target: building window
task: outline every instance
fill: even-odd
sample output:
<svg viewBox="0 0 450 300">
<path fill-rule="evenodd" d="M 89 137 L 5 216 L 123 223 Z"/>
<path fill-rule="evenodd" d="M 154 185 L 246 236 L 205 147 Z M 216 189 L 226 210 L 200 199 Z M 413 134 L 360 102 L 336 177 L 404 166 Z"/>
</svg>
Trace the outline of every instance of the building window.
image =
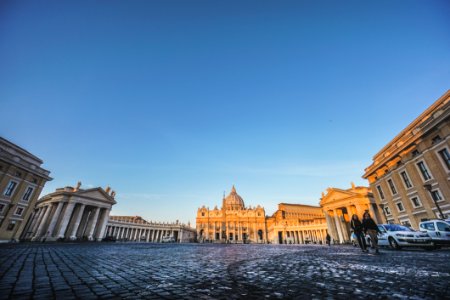
<svg viewBox="0 0 450 300">
<path fill-rule="evenodd" d="M 436 144 L 440 142 L 441 140 L 442 142 L 442 138 L 438 135 L 436 136 L 432 139 L 432 144 Z"/>
<path fill-rule="evenodd" d="M 21 216 L 24 210 L 24 208 L 20 207 L 19 206 L 16 210 L 15 215 L 20 216 Z"/>
<path fill-rule="evenodd" d="M 8 225 L 7 229 L 8 231 L 12 231 L 13 230 L 15 226 L 15 222 L 13 221 L 14 222 L 10 222 Z"/>
<path fill-rule="evenodd" d="M 375 188 L 377 188 L 380 198 L 383 200 L 385 199 L 384 194 L 380 185 L 379 185 Z"/>
<path fill-rule="evenodd" d="M 440 190 L 433 190 L 432 192 L 431 190 L 431 195 L 433 200 L 437 202 L 440 201 L 442 201 L 443 200 L 441 195 L 439 191 Z"/>
<path fill-rule="evenodd" d="M 405 210 L 403 205 L 402 202 L 397 202 L 399 203 L 396 203 L 397 208 L 399 212 L 403 212 Z"/>
<path fill-rule="evenodd" d="M 412 197 L 411 200 L 412 203 L 415 208 L 422 206 L 422 205 L 418 197 Z"/>
<path fill-rule="evenodd" d="M 389 207 L 387 205 L 386 207 L 385 205 L 384 210 L 386 214 L 387 215 L 391 215 L 391 212 Z"/>
<path fill-rule="evenodd" d="M 4 195 L 10 197 L 13 193 L 17 185 L 17 182 L 13 181 L 10 181 L 8 185 L 5 190 Z"/>
<path fill-rule="evenodd" d="M 442 159 L 448 170 L 450 170 L 450 154 L 446 147 L 438 152 Z"/>
<path fill-rule="evenodd" d="M 406 172 L 407 171 L 402 171 L 401 174 L 401 176 L 403 180 L 406 187 L 407 188 L 411 188 L 412 186 L 411 182 Z"/>
<path fill-rule="evenodd" d="M 408 220 L 405 220 L 401 221 L 401 224 L 404 226 L 408 227 L 412 227 L 410 221 Z"/>
<path fill-rule="evenodd" d="M 28 187 L 24 195 L 23 196 L 22 200 L 25 201 L 29 201 L 31 195 L 34 189 L 32 187 Z"/>
<path fill-rule="evenodd" d="M 388 179 L 387 181 L 393 195 L 396 195 L 397 193 L 395 186 L 392 180 L 393 179 Z"/>
<path fill-rule="evenodd" d="M 2 212 L 5 206 L 5 204 L 0 204 L 0 214 Z"/>
<path fill-rule="evenodd" d="M 431 176 L 423 161 L 417 163 L 417 167 L 418 166 L 424 180 L 425 181 L 430 180 L 431 178 Z"/>
</svg>

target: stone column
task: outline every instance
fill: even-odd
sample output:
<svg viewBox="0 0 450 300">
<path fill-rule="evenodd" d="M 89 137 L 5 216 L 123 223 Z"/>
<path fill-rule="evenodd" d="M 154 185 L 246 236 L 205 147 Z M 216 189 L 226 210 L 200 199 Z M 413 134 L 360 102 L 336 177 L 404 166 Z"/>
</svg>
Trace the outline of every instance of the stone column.
<svg viewBox="0 0 450 300">
<path fill-rule="evenodd" d="M 214 233 L 213 240 L 216 241 L 216 222 L 214 222 Z M 181 233 L 183 231 L 180 231 L 180 235 Z M 181 243 L 181 239 L 180 237 L 180 241 Z"/>
<path fill-rule="evenodd" d="M 254 239 L 256 243 L 258 242 L 257 235 L 256 227 L 256 223 L 252 224 L 254 225 L 253 228 L 254 226 L 253 230 L 254 228 Z"/>
<path fill-rule="evenodd" d="M 184 229 L 180 228 L 179 233 L 179 238 L 181 244 L 183 241 L 183 230 Z M 216 232 L 215 235 L 216 237 Z"/>
<path fill-rule="evenodd" d="M 337 209 L 333 210 L 336 226 L 336 227 L 338 234 L 339 241 L 341 244 L 344 240 L 341 227 L 340 224 L 341 221 L 340 221 L 336 210 Z"/>
<path fill-rule="evenodd" d="M 89 241 L 93 241 L 94 239 L 94 234 L 95 230 L 98 220 L 99 213 L 100 211 L 100 207 L 96 207 L 90 223 L 89 225 L 88 232 L 88 239 Z M 103 238 L 103 236 L 100 237 Z M 104 227 L 103 230 L 104 232 Z M 102 233 L 103 235 L 103 232 Z"/>
<path fill-rule="evenodd" d="M 100 221 L 99 226 L 98 234 L 96 236 L 97 241 L 101 241 L 104 237 L 104 232 L 108 222 L 109 217 L 110 209 L 104 209 L 103 214 Z"/>
<path fill-rule="evenodd" d="M 45 207 L 40 207 L 38 210 L 36 218 L 33 224 L 32 225 L 32 230 L 31 228 L 32 234 L 32 238 L 36 234 L 38 226 L 39 226 L 41 219 L 43 216 L 44 210 L 45 212 Z"/>
<path fill-rule="evenodd" d="M 32 241 L 39 239 L 45 231 L 45 224 L 49 216 L 52 209 L 52 204 L 48 204 L 50 205 L 47 205 L 47 208 L 42 218 L 37 230 L 36 234 L 33 238 Z"/>
<path fill-rule="evenodd" d="M 62 208 L 64 204 L 64 202 L 60 201 L 62 202 L 59 202 L 56 209 L 54 214 L 53 215 L 50 223 L 48 229 L 50 236 L 54 236 L 53 232 L 55 228 L 57 222 L 59 218 Z"/>
<path fill-rule="evenodd" d="M 72 231 L 70 235 L 70 239 L 72 240 L 76 240 L 77 238 L 77 236 L 76 236 L 80 223 L 85 207 L 85 204 L 81 204 L 76 217 L 75 222 L 73 226 Z"/>
<path fill-rule="evenodd" d="M 229 222 L 226 222 L 226 241 L 228 241 L 229 237 Z"/>
</svg>

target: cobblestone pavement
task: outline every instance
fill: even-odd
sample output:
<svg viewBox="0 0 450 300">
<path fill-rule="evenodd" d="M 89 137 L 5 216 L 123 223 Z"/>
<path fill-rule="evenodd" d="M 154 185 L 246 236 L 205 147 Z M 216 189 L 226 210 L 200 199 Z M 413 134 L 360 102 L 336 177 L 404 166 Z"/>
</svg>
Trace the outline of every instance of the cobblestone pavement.
<svg viewBox="0 0 450 300">
<path fill-rule="evenodd" d="M 381 250 L 381 255 L 365 254 L 350 246 L 288 245 L 228 245 L 206 244 L 165 244 L 100 243 L 96 244 L 32 244 L 0 245 L 0 299 L 41 298 L 50 299 L 95 298 L 206 299 L 228 299 L 327 298 L 415 298 L 450 298 L 450 250 L 426 251 L 401 251 Z"/>
</svg>

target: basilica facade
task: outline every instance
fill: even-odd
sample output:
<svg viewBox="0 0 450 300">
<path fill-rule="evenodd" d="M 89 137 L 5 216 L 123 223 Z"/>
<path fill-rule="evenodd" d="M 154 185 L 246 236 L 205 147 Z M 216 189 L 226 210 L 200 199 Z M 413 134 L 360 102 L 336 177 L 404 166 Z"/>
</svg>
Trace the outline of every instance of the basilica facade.
<svg viewBox="0 0 450 300">
<path fill-rule="evenodd" d="M 204 206 L 198 209 L 196 220 L 197 236 L 199 242 L 232 243 L 266 243 L 268 238 L 267 233 L 266 221 L 264 208 L 258 205 L 254 208 L 246 207 L 242 198 L 236 191 L 234 185 L 229 195 L 223 198 L 222 205 L 220 209 L 216 206 L 212 211 Z"/>
</svg>

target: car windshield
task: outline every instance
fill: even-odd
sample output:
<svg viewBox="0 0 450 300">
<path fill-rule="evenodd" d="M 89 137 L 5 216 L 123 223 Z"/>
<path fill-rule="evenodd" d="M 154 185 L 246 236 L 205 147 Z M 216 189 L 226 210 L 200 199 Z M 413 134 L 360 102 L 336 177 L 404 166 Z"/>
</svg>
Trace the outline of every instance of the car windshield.
<svg viewBox="0 0 450 300">
<path fill-rule="evenodd" d="M 385 226 L 385 228 L 389 231 L 413 231 L 409 228 L 401 225 L 392 224 L 383 225 Z"/>
</svg>

